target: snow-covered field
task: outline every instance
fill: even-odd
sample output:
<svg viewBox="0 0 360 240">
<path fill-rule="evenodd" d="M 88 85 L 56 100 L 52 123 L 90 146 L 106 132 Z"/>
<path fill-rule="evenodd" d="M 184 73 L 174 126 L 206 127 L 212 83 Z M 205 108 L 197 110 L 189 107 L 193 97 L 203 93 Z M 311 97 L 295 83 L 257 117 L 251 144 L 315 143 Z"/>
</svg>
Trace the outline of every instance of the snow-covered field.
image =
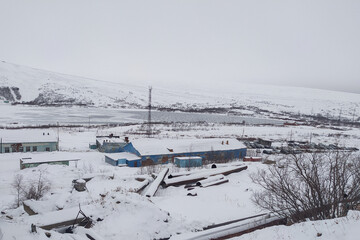
<svg viewBox="0 0 360 240">
<path fill-rule="evenodd" d="M 130 140 L 144 137 L 134 133 L 141 129 L 141 125 L 110 128 L 63 128 L 59 129 L 60 152 L 48 153 L 22 153 L 0 154 L 0 204 L 2 213 L 0 217 L 0 235 L 5 239 L 46 239 L 45 230 L 38 229 L 38 233 L 29 234 L 30 225 L 35 222 L 40 224 L 48 220 L 49 212 L 61 209 L 68 210 L 76 216 L 79 202 L 85 213 L 91 215 L 95 219 L 103 219 L 94 225 L 87 233 L 100 239 L 156 239 L 165 238 L 178 233 L 187 233 L 210 225 L 259 214 L 261 210 L 254 206 L 250 199 L 252 193 L 257 187 L 251 182 L 249 175 L 268 166 L 260 163 L 247 163 L 248 169 L 244 171 L 228 175 L 229 182 L 221 185 L 195 189 L 197 196 L 187 196 L 188 191 L 182 187 L 176 187 L 160 188 L 156 195 L 150 199 L 134 192 L 142 183 L 136 179 L 152 179 L 150 174 L 151 170 L 158 172 L 164 167 L 170 167 L 170 172 L 187 171 L 170 165 L 164 166 L 158 166 L 153 169 L 143 168 L 114 167 L 105 163 L 103 154 L 89 148 L 89 143 L 94 143 L 96 134 L 106 134 L 113 133 L 122 136 L 129 136 Z M 225 138 L 248 137 L 261 137 L 274 140 L 276 144 L 282 144 L 283 139 L 308 140 L 311 134 L 313 142 L 337 143 L 353 147 L 360 147 L 360 129 L 350 127 L 338 129 L 319 128 L 307 126 L 250 126 L 236 125 L 183 123 L 177 124 L 155 125 L 159 138 L 191 138 L 214 137 Z M 16 195 L 12 184 L 16 175 L 21 174 L 26 182 L 36 181 L 41 172 L 51 184 L 51 191 L 40 200 L 40 213 L 34 217 L 27 216 L 22 207 L 14 208 Z M 68 166 L 44 165 L 34 168 L 19 170 L 19 159 L 25 157 L 52 154 L 82 159 L 76 164 L 72 163 Z M 291 234 L 301 230 L 301 224 L 288 228 L 293 230 L 285 230 L 281 227 L 270 228 L 270 233 L 261 233 L 255 232 L 250 235 L 253 240 L 269 234 L 282 236 L 286 239 L 293 239 Z M 78 192 L 72 189 L 72 180 L 85 177 L 94 177 L 87 184 L 88 192 Z M 79 230 L 73 234 L 61 234 L 54 231 L 49 231 L 54 239 L 84 239 L 86 233 Z M 343 231 L 355 224 L 356 218 L 349 219 L 349 224 L 342 224 Z M 303 239 L 311 239 L 316 230 L 312 230 Z M 0 134 L 10 131 L 0 130 Z M 303 223 L 311 227 L 313 223 Z M 290 236 L 282 235 L 281 231 Z M 22 130 L 10 130 L 20 132 L 24 130 Z"/>
<path fill-rule="evenodd" d="M 249 200 L 256 189 L 249 176 L 269 166 L 261 163 L 246 163 L 249 169 L 226 176 L 229 181 L 221 185 L 191 190 L 198 196 L 188 196 L 189 191 L 182 187 L 160 187 L 155 196 L 148 198 L 136 192 L 148 181 L 153 181 L 152 173 L 158 173 L 167 166 L 171 172 L 188 171 L 171 165 L 139 168 L 115 167 L 105 163 L 103 153 L 89 149 L 89 143 L 94 143 L 96 136 L 113 134 L 123 137 L 128 136 L 130 141 L 146 137 L 138 133 L 144 133 L 146 129 L 142 124 L 147 118 L 148 89 L 144 87 L 82 78 L 0 62 L 0 127 L 9 128 L 55 124 L 62 126 L 78 125 L 82 127 L 62 127 L 49 130 L 59 134 L 59 152 L 49 153 L 16 153 L 0 154 L 0 239 L 47 239 L 45 232 L 51 232 L 51 239 L 87 239 L 86 233 L 98 239 L 159 239 L 199 230 L 207 226 L 264 213 Z M 240 85 L 236 86 L 220 86 L 215 90 L 190 88 L 177 89 L 153 86 L 153 107 L 158 108 L 170 108 L 176 110 L 223 108 L 232 114 L 189 113 L 153 111 L 153 120 L 169 124 L 153 124 L 154 137 L 161 139 L 234 138 L 261 138 L 272 140 L 275 146 L 286 146 L 286 140 L 304 141 L 360 148 L 360 129 L 352 126 L 312 126 L 308 125 L 284 126 L 276 118 L 293 114 L 323 115 L 331 118 L 359 122 L 360 99 L 358 94 L 311 89 L 260 85 Z M 352 211 L 348 217 L 335 220 L 302 223 L 287 227 L 273 227 L 240 237 L 248 239 L 312 239 L 316 238 L 337 239 L 351 239 L 358 234 L 356 226 L 359 222 L 359 214 Z M 15 207 L 16 193 L 13 182 L 22 175 L 24 186 L 38 181 L 40 174 L 50 186 L 50 191 L 35 203 L 39 215 L 29 216 L 22 207 Z M 93 228 L 86 230 L 80 227 L 72 234 L 62 234 L 55 230 L 47 231 L 39 229 L 37 233 L 30 233 L 31 224 L 41 225 L 76 216 L 79 204 L 85 213 L 95 220 Z M 38 167 L 20 170 L 19 158 L 38 157 L 45 158 L 49 156 L 81 159 L 67 166 L 53 165 L 42 165 Z M 93 178 L 86 183 L 87 191 L 79 193 L 73 189 L 72 181 L 81 178 Z M 30 131 L 45 131 L 41 129 L 31 130 L 0 130 L 0 138 L 12 131 L 22 134 L 31 135 Z M 44 107 L 33 105 L 11 105 L 11 102 L 24 102 L 48 105 Z M 113 127 L 105 126 L 111 124 L 130 123 L 134 125 Z M 8 89 L 14 100 L 5 101 Z M 272 160 L 279 160 L 283 155 L 271 155 Z M 254 123 L 270 123 L 275 125 L 250 125 Z M 198 171 L 211 167 L 205 166 Z M 52 105 L 70 105 L 56 107 Z M 323 233 L 317 238 L 316 233 Z M 89 107 L 73 106 L 84 105 Z"/>
<path fill-rule="evenodd" d="M 110 166 L 104 162 L 104 154 L 88 150 L 88 140 L 95 136 L 95 132 L 79 132 L 65 131 L 60 133 L 60 148 L 72 152 L 44 153 L 17 153 L 0 155 L 0 188 L 1 194 L 0 203 L 2 214 L 0 222 L 0 229 L 5 238 L 14 236 L 20 239 L 27 235 L 32 221 L 43 223 L 44 219 L 36 220 L 32 217 L 27 217 L 22 208 L 12 209 L 15 202 L 15 192 L 11 185 L 16 174 L 21 174 L 27 182 L 36 181 L 38 174 L 42 173 L 51 184 L 51 194 L 47 194 L 41 201 L 42 205 L 39 218 L 46 217 L 48 212 L 63 209 L 76 208 L 79 202 L 83 206 L 92 205 L 87 214 L 91 214 L 94 219 L 101 218 L 105 220 L 95 224 L 92 230 L 105 239 L 149 239 L 167 237 L 174 234 L 201 228 L 205 226 L 220 222 L 248 216 L 259 212 L 252 205 L 249 199 L 251 193 L 248 174 L 256 170 L 258 166 L 250 167 L 248 172 L 242 172 L 229 176 L 230 183 L 223 186 L 215 186 L 211 188 L 199 189 L 197 198 L 186 196 L 187 191 L 181 187 L 170 187 L 166 189 L 162 189 L 150 201 L 145 197 L 132 192 L 140 184 L 135 178 L 143 178 L 152 179 L 149 175 L 145 174 L 146 169 L 133 168 L 121 168 Z M 70 154 L 73 158 L 81 158 L 77 164 L 73 163 L 69 166 L 44 165 L 19 171 L 19 159 L 26 156 L 57 155 L 61 158 Z M 95 177 L 87 184 L 88 192 L 80 193 L 72 190 L 71 180 L 81 178 L 87 176 Z M 6 216 L 10 216 L 14 219 L 9 220 Z M 75 216 L 78 211 L 71 213 Z M 40 229 L 38 237 L 42 234 Z"/>
</svg>

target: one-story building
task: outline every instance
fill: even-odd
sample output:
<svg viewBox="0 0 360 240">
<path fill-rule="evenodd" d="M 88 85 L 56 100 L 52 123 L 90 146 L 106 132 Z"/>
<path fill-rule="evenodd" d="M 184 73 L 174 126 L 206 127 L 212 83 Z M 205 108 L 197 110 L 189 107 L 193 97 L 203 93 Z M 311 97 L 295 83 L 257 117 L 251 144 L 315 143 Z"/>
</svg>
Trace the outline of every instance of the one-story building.
<svg viewBox="0 0 360 240">
<path fill-rule="evenodd" d="M 80 159 L 69 158 L 50 155 L 32 155 L 32 157 L 21 158 L 20 161 L 20 169 L 22 169 L 36 167 L 42 164 L 59 165 L 64 165 L 69 166 L 69 163 L 72 162 L 76 162 L 80 160 Z"/>
<path fill-rule="evenodd" d="M 100 152 L 111 153 L 121 152 L 123 147 L 128 143 L 124 141 L 124 140 L 117 137 L 100 137 L 96 138 L 96 147 Z"/>
<path fill-rule="evenodd" d="M 203 162 L 223 162 L 231 160 L 241 159 L 246 156 L 246 145 L 235 139 L 220 139 L 216 138 L 208 139 L 163 139 L 146 138 L 142 139 L 135 139 L 130 142 L 125 142 L 124 146 L 119 148 L 119 152 L 126 152 L 131 153 L 139 157 L 141 160 L 128 160 L 126 165 L 133 167 L 148 166 L 146 165 L 174 163 L 174 157 L 201 157 Z"/>
<path fill-rule="evenodd" d="M 135 163 L 136 162 L 140 163 L 141 159 L 140 157 L 134 154 L 126 152 L 121 152 L 119 153 L 110 153 L 105 155 L 105 162 L 106 162 L 114 166 L 119 166 L 134 165 Z"/>
<path fill-rule="evenodd" d="M 20 130 L 0 130 L 0 153 L 25 152 L 43 152 L 47 151 L 48 152 L 57 151 L 59 146 L 58 145 L 58 138 L 57 134 L 53 131 L 47 130 L 27 130 L 24 129 Z"/>
</svg>

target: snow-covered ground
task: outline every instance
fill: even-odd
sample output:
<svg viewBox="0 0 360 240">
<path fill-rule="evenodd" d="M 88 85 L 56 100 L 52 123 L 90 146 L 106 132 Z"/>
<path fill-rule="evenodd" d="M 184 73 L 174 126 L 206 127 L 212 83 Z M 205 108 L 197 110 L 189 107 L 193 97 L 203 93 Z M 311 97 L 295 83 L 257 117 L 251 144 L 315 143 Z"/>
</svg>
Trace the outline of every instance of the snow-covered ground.
<svg viewBox="0 0 360 240">
<path fill-rule="evenodd" d="M 86 233 L 101 239 L 160 239 L 183 233 L 195 231 L 207 226 L 263 213 L 250 200 L 253 191 L 257 189 L 249 177 L 260 169 L 266 169 L 267 165 L 260 163 L 246 163 L 249 169 L 226 176 L 229 182 L 219 185 L 191 190 L 198 196 L 188 196 L 189 191 L 183 187 L 160 187 L 154 197 L 148 198 L 136 192 L 148 181 L 153 181 L 152 173 L 159 173 L 164 166 L 170 168 L 170 172 L 189 171 L 171 165 L 139 168 L 115 167 L 105 163 L 103 153 L 89 149 L 89 144 L 94 143 L 97 135 L 116 135 L 129 137 L 130 141 L 146 142 L 140 134 L 147 130 L 142 124 L 147 118 L 148 89 L 144 87 L 82 78 L 0 62 L 0 117 L 0 127 L 11 128 L 52 124 L 69 125 L 81 125 L 81 127 L 62 127 L 58 129 L 12 130 L 0 130 L 0 138 L 7 139 L 9 134 L 15 132 L 17 136 L 36 136 L 32 132 L 52 131 L 52 137 L 59 135 L 59 153 L 16 153 L 0 154 L 0 239 L 46 239 L 45 230 L 38 229 L 38 233 L 30 233 L 30 224 L 42 225 L 60 219 L 75 218 L 80 203 L 83 210 L 95 220 L 94 226 L 88 230 L 80 228 L 73 234 L 63 234 L 51 230 L 52 239 L 87 239 Z M 231 110 L 230 114 L 189 113 L 153 111 L 153 120 L 170 124 L 153 124 L 154 137 L 169 142 L 180 139 L 210 138 L 215 139 L 258 138 L 272 140 L 275 146 L 286 145 L 285 140 L 308 141 L 327 144 L 335 143 L 341 146 L 360 148 L 360 129 L 353 127 L 312 126 L 250 125 L 254 123 L 266 123 L 272 117 L 271 123 L 282 123 L 275 118 L 292 114 L 322 115 L 329 117 L 359 121 L 360 98 L 358 94 L 311 89 L 247 84 L 243 85 L 221 86 L 217 90 L 188 88 L 176 89 L 153 86 L 153 107 L 158 108 L 168 108 L 176 110 L 223 108 L 225 112 Z M 358 213 L 351 212 L 348 217 L 335 220 L 302 223 L 289 227 L 281 226 L 258 231 L 239 238 L 262 239 L 314 239 L 319 231 L 323 235 L 319 238 L 334 239 L 342 238 L 341 231 L 348 233 L 342 235 L 350 239 L 358 234 L 355 226 L 359 219 Z M 39 180 L 40 174 L 51 186 L 50 191 L 34 204 L 39 215 L 29 216 L 21 207 L 15 208 L 16 192 L 12 185 L 17 176 L 23 176 L 24 186 Z M 47 158 L 52 157 L 80 159 L 69 166 L 51 165 L 41 165 L 35 168 L 20 170 L 19 159 L 26 157 Z M 93 178 L 86 183 L 87 191 L 79 193 L 73 189 L 72 181 L 81 178 Z M 11 102 L 30 102 L 35 100 L 34 104 L 57 105 L 71 105 L 67 107 L 17 105 L 13 106 Z M 100 126 L 96 124 L 113 124 L 130 123 L 135 125 L 114 127 Z M 5 99 L 8 90 L 14 99 L 7 103 Z M 271 160 L 278 160 L 283 156 L 272 155 Z M 204 165 L 199 171 L 210 167 Z M 335 235 L 329 236 L 333 228 Z M 80 107 L 75 105 L 86 105 L 90 107 Z M 229 124 L 242 122 L 246 124 Z"/>
<path fill-rule="evenodd" d="M 310 221 L 299 223 L 289 226 L 275 226 L 267 228 L 260 230 L 234 238 L 230 238 L 233 240 L 256 240 L 283 239 L 299 240 L 312 239 L 340 240 L 355 240 L 359 239 L 360 233 L 359 223 L 360 223 L 360 211 L 349 211 L 348 216 L 334 219 L 317 221 Z"/>
<path fill-rule="evenodd" d="M 228 175 L 229 182 L 221 185 L 191 190 L 198 196 L 187 196 L 188 191 L 181 186 L 177 187 L 160 188 L 154 197 L 149 199 L 135 192 L 145 179 L 152 181 L 151 171 L 159 172 L 164 167 L 170 167 L 171 172 L 188 171 L 171 165 L 148 168 L 115 167 L 105 163 L 103 154 L 89 148 L 89 143 L 93 143 L 97 134 L 113 134 L 123 136 L 129 136 L 130 140 L 145 137 L 134 134 L 140 129 L 141 125 L 110 128 L 59 128 L 60 152 L 50 153 L 22 153 L 0 154 L 0 212 L 0 238 L 7 239 L 48 239 L 40 228 L 37 234 L 29 234 L 31 222 L 41 223 L 47 220 L 48 213 L 61 209 L 72 211 L 75 216 L 79 202 L 85 212 L 95 219 L 104 219 L 96 223 L 88 232 L 100 239 L 160 239 L 179 233 L 187 233 L 210 225 L 263 213 L 250 200 L 252 192 L 258 188 L 251 182 L 249 175 L 268 166 L 261 163 L 247 163 L 248 170 Z M 284 140 L 309 140 L 311 134 L 312 142 L 336 143 L 352 147 L 360 147 L 360 131 L 356 128 L 333 129 L 307 126 L 254 126 L 211 124 L 190 124 L 154 125 L 158 133 L 157 138 L 181 139 L 210 137 L 215 138 L 260 137 L 274 140 L 276 144 L 282 145 Z M 40 173 L 50 182 L 51 190 L 39 201 L 40 211 L 36 218 L 27 216 L 22 207 L 14 208 L 16 194 L 11 184 L 17 174 L 23 175 L 26 183 L 37 180 Z M 255 232 L 250 235 L 253 239 L 270 236 L 269 240 L 278 235 L 282 239 L 301 239 L 293 237 L 297 231 L 304 231 L 302 240 L 316 238 L 317 230 L 306 231 L 311 227 L 326 226 L 316 222 L 299 224 L 292 227 L 273 227 L 264 234 Z M 45 157 L 49 154 L 81 159 L 76 163 L 70 163 L 70 166 L 47 165 L 21 170 L 19 166 L 19 159 L 24 157 L 39 156 Z M 352 232 L 358 217 L 352 217 L 348 219 L 339 219 L 341 227 L 335 226 L 335 221 L 326 223 L 337 228 L 336 235 L 340 230 Z M 72 180 L 86 177 L 94 177 L 87 184 L 88 191 L 78 192 L 72 189 Z M 55 239 L 84 239 L 85 233 L 80 230 L 71 235 L 49 231 Z M 332 231 L 319 227 L 325 237 Z M 23 132 L 20 130 L 0 130 L 0 134 L 6 134 L 10 131 Z M 45 131 L 40 129 L 27 131 Z M 57 133 L 57 128 L 51 131 Z M 295 229 L 290 231 L 282 229 Z"/>
</svg>

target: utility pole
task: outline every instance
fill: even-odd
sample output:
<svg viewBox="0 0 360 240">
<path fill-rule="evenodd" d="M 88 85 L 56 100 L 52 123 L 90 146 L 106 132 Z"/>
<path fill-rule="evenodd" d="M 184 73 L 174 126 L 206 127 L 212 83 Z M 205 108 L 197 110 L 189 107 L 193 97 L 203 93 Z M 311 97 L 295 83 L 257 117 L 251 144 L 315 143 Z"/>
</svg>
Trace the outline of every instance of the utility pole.
<svg viewBox="0 0 360 240">
<path fill-rule="evenodd" d="M 59 122 L 57 122 L 57 149 L 59 152 Z"/>
<path fill-rule="evenodd" d="M 355 119 L 356 107 L 354 107 L 353 113 L 353 117 L 352 119 L 353 125 L 355 123 Z"/>
<path fill-rule="evenodd" d="M 338 118 L 339 124 L 341 122 L 342 108 L 341 108 L 339 112 L 339 120 Z"/>
<path fill-rule="evenodd" d="M 152 134 L 151 123 L 151 107 L 152 109 L 151 102 L 151 98 L 152 88 L 153 87 L 149 86 L 149 95 L 148 110 L 148 123 L 147 134 L 149 138 L 150 138 Z"/>
</svg>

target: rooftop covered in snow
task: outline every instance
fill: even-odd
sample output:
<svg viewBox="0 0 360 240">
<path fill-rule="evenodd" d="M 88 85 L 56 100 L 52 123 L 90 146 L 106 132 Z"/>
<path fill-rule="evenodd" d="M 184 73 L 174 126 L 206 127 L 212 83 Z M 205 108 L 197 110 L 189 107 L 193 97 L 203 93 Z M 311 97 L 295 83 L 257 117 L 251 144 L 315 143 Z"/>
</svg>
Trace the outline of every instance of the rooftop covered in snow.
<svg viewBox="0 0 360 240">
<path fill-rule="evenodd" d="M 106 154 L 106 156 L 112 159 L 126 159 L 130 161 L 133 160 L 137 160 L 141 159 L 140 157 L 134 154 L 126 152 L 121 152 L 119 153 L 110 153 Z"/>
<path fill-rule="evenodd" d="M 62 155 L 64 154 L 57 155 L 59 154 L 32 154 L 31 157 L 25 157 L 20 159 L 22 163 L 26 164 L 29 163 L 41 163 L 67 161 L 78 161 L 81 159 L 70 157 L 72 156 L 68 154 Z"/>
<path fill-rule="evenodd" d="M 242 149 L 247 147 L 243 143 L 235 139 L 221 139 L 217 138 L 205 139 L 161 139 L 145 138 L 143 139 L 135 139 L 131 141 L 133 146 L 142 156 L 147 155 L 153 155 L 181 153 L 201 152 L 214 151 L 229 150 Z"/>
<path fill-rule="evenodd" d="M 21 129 L 19 130 L 4 130 L 0 131 L 0 140 L 3 144 L 8 143 L 31 143 L 50 142 L 57 142 L 58 138 L 57 133 L 51 130 L 43 129 L 40 130 L 36 129 Z"/>
<path fill-rule="evenodd" d="M 102 144 L 104 143 L 102 142 L 118 143 L 126 143 L 123 138 L 113 137 L 97 137 L 96 140 L 97 141 Z"/>
</svg>

